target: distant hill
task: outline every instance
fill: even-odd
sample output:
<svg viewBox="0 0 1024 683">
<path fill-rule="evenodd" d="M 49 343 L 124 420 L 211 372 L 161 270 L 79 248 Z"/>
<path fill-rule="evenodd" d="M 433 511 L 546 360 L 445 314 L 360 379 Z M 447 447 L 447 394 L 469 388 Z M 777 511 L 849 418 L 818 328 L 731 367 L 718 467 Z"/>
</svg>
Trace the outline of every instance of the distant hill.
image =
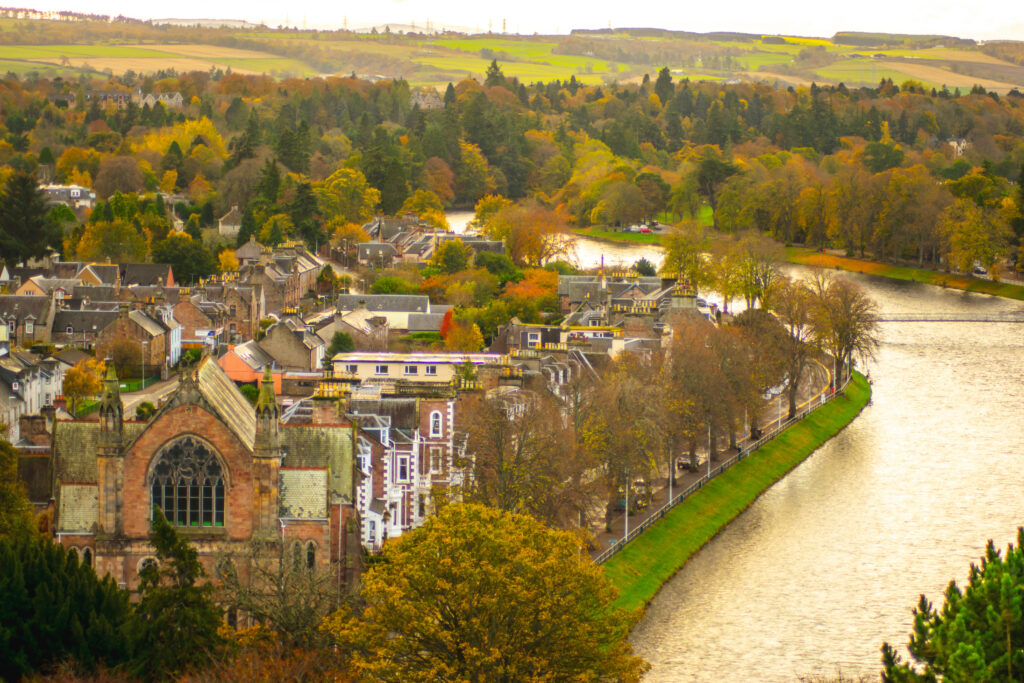
<svg viewBox="0 0 1024 683">
<path fill-rule="evenodd" d="M 415 86 L 442 87 L 469 77 L 482 81 L 491 60 L 497 60 L 505 74 L 526 83 L 574 80 L 586 84 L 621 82 L 653 76 L 665 66 L 678 78 L 718 82 L 761 81 L 783 87 L 840 82 L 852 87 L 877 84 L 883 79 L 929 89 L 970 90 L 976 85 L 1000 93 L 1024 88 L 1024 42 L 992 41 L 982 44 L 953 36 L 844 31 L 827 38 L 733 32 L 694 32 L 645 27 L 573 30 L 569 35 L 521 35 L 474 31 L 436 24 L 384 24 L 351 26 L 344 30 L 312 30 L 261 26 L 245 20 L 173 17 L 150 21 L 76 13 L 0 8 L 0 73 L 48 76 L 86 74 L 164 74 L 200 71 L 263 74 L 276 78 L 360 74 L 379 79 L 403 79 Z"/>
</svg>

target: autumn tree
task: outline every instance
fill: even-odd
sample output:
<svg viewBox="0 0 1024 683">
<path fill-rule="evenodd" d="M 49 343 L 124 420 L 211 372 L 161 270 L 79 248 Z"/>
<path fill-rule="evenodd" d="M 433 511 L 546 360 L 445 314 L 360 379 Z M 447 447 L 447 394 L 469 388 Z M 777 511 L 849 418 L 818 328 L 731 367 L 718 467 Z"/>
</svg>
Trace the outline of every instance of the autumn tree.
<svg viewBox="0 0 1024 683">
<path fill-rule="evenodd" d="M 438 246 L 431 260 L 431 264 L 445 273 L 455 273 L 467 268 L 473 255 L 473 250 L 465 245 L 460 238 L 446 240 Z"/>
<path fill-rule="evenodd" d="M 109 221 L 89 222 L 74 247 L 73 255 L 81 261 L 102 261 L 109 258 L 111 262 L 145 262 L 148 249 L 145 236 L 131 222 L 121 219 Z M 71 247 L 72 241 L 68 239 L 67 246 Z"/>
<path fill-rule="evenodd" d="M 103 389 L 103 377 L 106 371 L 105 363 L 101 360 L 95 359 L 81 360 L 65 373 L 62 386 L 62 394 L 71 401 L 71 413 L 76 412 L 78 401 L 86 397 L 97 395 Z"/>
<path fill-rule="evenodd" d="M 815 350 L 812 341 L 813 329 L 812 325 L 816 302 L 811 288 L 803 281 L 786 278 L 781 278 L 770 288 L 767 308 L 774 313 L 785 328 L 787 334 L 784 343 L 779 346 L 779 350 L 785 363 L 789 409 L 788 416 L 791 420 L 795 415 L 797 398 L 805 370 Z"/>
<path fill-rule="evenodd" d="M 555 211 L 545 207 L 535 200 L 530 200 L 513 205 L 505 206 L 489 217 L 483 231 L 492 239 L 504 241 L 508 255 L 518 265 L 532 265 L 539 266 L 548 261 L 569 255 L 572 245 L 568 233 L 568 227 L 562 216 Z"/>
<path fill-rule="evenodd" d="M 327 221 L 343 221 L 347 223 L 364 223 L 372 217 L 380 200 L 380 192 L 369 185 L 365 176 L 359 170 L 348 168 L 340 168 L 315 187 L 314 191 L 322 214 Z"/>
<path fill-rule="evenodd" d="M 432 191 L 419 189 L 406 199 L 399 210 L 400 214 L 411 213 L 436 228 L 444 230 L 448 230 L 448 224 L 442 203 L 439 197 Z"/>
<path fill-rule="evenodd" d="M 18 473 L 18 465 L 19 451 L 6 439 L 0 437 L 0 540 L 23 537 L 29 535 L 34 526 L 34 522 L 30 503 L 23 483 Z"/>
<path fill-rule="evenodd" d="M 484 342 L 480 327 L 474 322 L 462 319 L 454 319 L 450 329 L 444 339 L 446 349 L 454 351 L 477 352 L 483 348 Z"/>
<path fill-rule="evenodd" d="M 118 156 L 105 159 L 101 162 L 94 184 L 98 196 L 105 199 L 117 192 L 128 194 L 136 193 L 142 190 L 144 185 L 144 177 L 135 158 L 126 156 Z"/>
<path fill-rule="evenodd" d="M 322 620 L 340 606 L 342 598 L 338 583 L 338 574 L 333 570 L 310 562 L 305 545 L 297 541 L 291 543 L 255 537 L 244 551 L 224 554 L 217 558 L 217 600 L 221 604 L 249 616 L 271 632 L 288 648 L 326 646 L 325 634 L 319 627 Z"/>
<path fill-rule="evenodd" d="M 1003 555 L 990 539 L 980 565 L 971 563 L 967 586 L 962 588 L 953 580 L 946 589 L 942 609 L 936 609 L 923 593 L 913 613 L 914 623 L 908 646 L 912 661 L 905 663 L 895 649 L 886 642 L 883 646 L 883 665 L 882 680 L 886 683 L 925 683 L 938 680 L 957 681 L 1019 681 L 1024 670 L 1024 652 L 1019 645 L 1024 639 L 1024 528 L 1018 528 L 1017 546 L 1010 544 Z"/>
<path fill-rule="evenodd" d="M 688 283 L 697 292 L 712 282 L 712 274 L 705 256 L 710 244 L 702 224 L 697 221 L 690 220 L 679 223 L 665 238 L 665 255 L 661 269 L 663 274 L 676 277 Z"/>
<path fill-rule="evenodd" d="M 217 258 L 219 271 L 225 273 L 232 273 L 237 271 L 239 267 L 239 262 L 232 249 L 224 249 L 219 253 Z"/>
<path fill-rule="evenodd" d="M 617 593 L 583 549 L 578 536 L 570 532 L 549 530 L 534 518 L 477 505 L 452 504 L 384 548 L 383 560 L 364 576 L 361 596 L 366 606 L 357 617 L 338 613 L 324 625 L 342 647 L 352 653 L 354 665 L 368 678 L 390 681 L 427 680 L 597 680 L 638 681 L 647 666 L 631 653 L 627 638 L 631 620 L 611 606 Z"/>
<path fill-rule="evenodd" d="M 489 395 L 475 395 L 466 399 L 465 409 L 459 412 L 460 428 L 467 433 L 466 449 L 471 473 L 464 492 L 465 501 L 480 503 L 503 510 L 528 514 L 553 527 L 574 526 L 592 502 L 593 488 L 581 484 L 589 467 L 583 452 L 573 449 L 573 437 L 563 419 L 560 406 L 549 397 L 527 391 Z"/>
<path fill-rule="evenodd" d="M 217 262 L 212 253 L 200 242 L 180 233 L 172 233 L 165 239 L 153 245 L 152 252 L 152 260 L 156 263 L 165 263 L 171 265 L 177 281 L 184 284 L 196 283 L 199 279 L 208 277 L 217 271 Z"/>
<path fill-rule="evenodd" d="M 855 356 L 872 357 L 878 345 L 878 318 L 876 304 L 860 287 L 844 277 L 833 277 L 827 274 L 819 274 L 812 281 L 813 302 L 810 323 L 811 333 L 815 343 L 831 354 L 835 363 L 831 386 L 836 387 L 842 384 L 844 377 L 843 368 L 850 368 Z"/>
<path fill-rule="evenodd" d="M 1010 232 L 1005 219 L 997 209 L 980 206 L 968 200 L 958 199 L 943 212 L 939 222 L 940 228 L 946 237 L 949 245 L 947 257 L 949 263 L 962 272 L 970 272 L 975 261 L 980 262 L 987 270 L 994 263 L 1009 241 Z"/>
</svg>

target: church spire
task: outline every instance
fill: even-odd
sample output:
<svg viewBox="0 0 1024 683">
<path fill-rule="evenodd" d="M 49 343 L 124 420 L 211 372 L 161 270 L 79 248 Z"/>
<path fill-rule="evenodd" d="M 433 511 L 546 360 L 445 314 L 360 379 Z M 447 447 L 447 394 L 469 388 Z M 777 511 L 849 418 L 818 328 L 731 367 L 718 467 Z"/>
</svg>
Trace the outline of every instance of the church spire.
<svg viewBox="0 0 1024 683">
<path fill-rule="evenodd" d="M 256 429 L 254 449 L 256 457 L 272 457 L 278 455 L 280 451 L 279 428 L 279 409 L 277 404 L 271 367 L 267 364 L 260 385 L 259 393 L 255 408 L 256 418 Z"/>
<path fill-rule="evenodd" d="M 99 414 L 101 433 L 101 446 L 119 450 L 122 440 L 123 428 L 123 405 L 119 392 L 119 381 L 112 360 L 108 357 L 106 374 L 104 380 L 104 389 L 99 408 Z"/>
</svg>

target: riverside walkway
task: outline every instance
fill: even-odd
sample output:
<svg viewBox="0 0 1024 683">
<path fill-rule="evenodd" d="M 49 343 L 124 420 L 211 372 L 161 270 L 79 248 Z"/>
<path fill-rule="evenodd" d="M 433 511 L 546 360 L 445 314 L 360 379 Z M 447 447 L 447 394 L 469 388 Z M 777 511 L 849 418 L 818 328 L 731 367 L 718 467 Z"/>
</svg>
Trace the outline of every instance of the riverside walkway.
<svg viewBox="0 0 1024 683">
<path fill-rule="evenodd" d="M 966 322 L 989 323 L 1024 323 L 1024 313 L 1008 313 L 993 315 L 980 315 L 965 313 L 954 313 L 942 314 L 931 313 L 927 314 L 892 314 L 878 317 L 878 322 Z"/>
<path fill-rule="evenodd" d="M 797 407 L 796 415 L 790 420 L 770 422 L 763 426 L 761 439 L 751 440 L 748 433 L 737 439 L 737 446 L 718 453 L 709 462 L 705 451 L 703 461 L 694 470 L 678 472 L 674 483 L 670 486 L 668 476 L 655 480 L 651 500 L 645 509 L 630 513 L 627 518 L 625 511 L 611 520 L 610 527 L 594 535 L 595 547 L 591 554 L 594 563 L 601 564 L 615 554 L 665 515 L 671 509 L 702 488 L 708 481 L 743 459 L 814 410 L 841 393 L 846 384 L 833 394 L 829 388 L 831 376 L 827 368 L 816 360 L 808 370 L 809 378 L 804 380 L 808 387 L 802 401 Z"/>
</svg>

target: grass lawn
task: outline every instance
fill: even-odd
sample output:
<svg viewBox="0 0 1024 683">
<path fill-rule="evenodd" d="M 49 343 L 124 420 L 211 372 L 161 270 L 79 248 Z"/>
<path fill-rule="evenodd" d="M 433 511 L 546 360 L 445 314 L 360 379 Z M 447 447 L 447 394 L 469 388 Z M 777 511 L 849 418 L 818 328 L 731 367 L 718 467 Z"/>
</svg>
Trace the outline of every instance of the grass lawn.
<svg viewBox="0 0 1024 683">
<path fill-rule="evenodd" d="M 922 282 L 928 284 L 994 295 L 1013 299 L 1024 300 L 1024 286 L 975 278 L 964 275 L 946 273 L 907 266 L 892 265 L 821 253 L 811 249 L 800 247 L 787 247 L 787 261 L 798 264 L 858 272 L 903 280 Z"/>
<path fill-rule="evenodd" d="M 857 373 L 845 394 L 811 414 L 751 455 L 711 481 L 702 489 L 672 510 L 663 518 L 603 565 L 604 573 L 619 590 L 618 606 L 632 612 L 645 607 L 661 588 L 695 553 L 768 488 L 854 419 L 868 402 L 871 391 L 865 378 Z"/>
<path fill-rule="evenodd" d="M 594 226 L 587 228 L 572 230 L 576 234 L 592 238 L 616 242 L 624 242 L 648 244 L 659 244 L 661 233 L 652 232 L 650 233 L 636 233 L 624 231 L 615 231 L 598 226 Z"/>
</svg>

